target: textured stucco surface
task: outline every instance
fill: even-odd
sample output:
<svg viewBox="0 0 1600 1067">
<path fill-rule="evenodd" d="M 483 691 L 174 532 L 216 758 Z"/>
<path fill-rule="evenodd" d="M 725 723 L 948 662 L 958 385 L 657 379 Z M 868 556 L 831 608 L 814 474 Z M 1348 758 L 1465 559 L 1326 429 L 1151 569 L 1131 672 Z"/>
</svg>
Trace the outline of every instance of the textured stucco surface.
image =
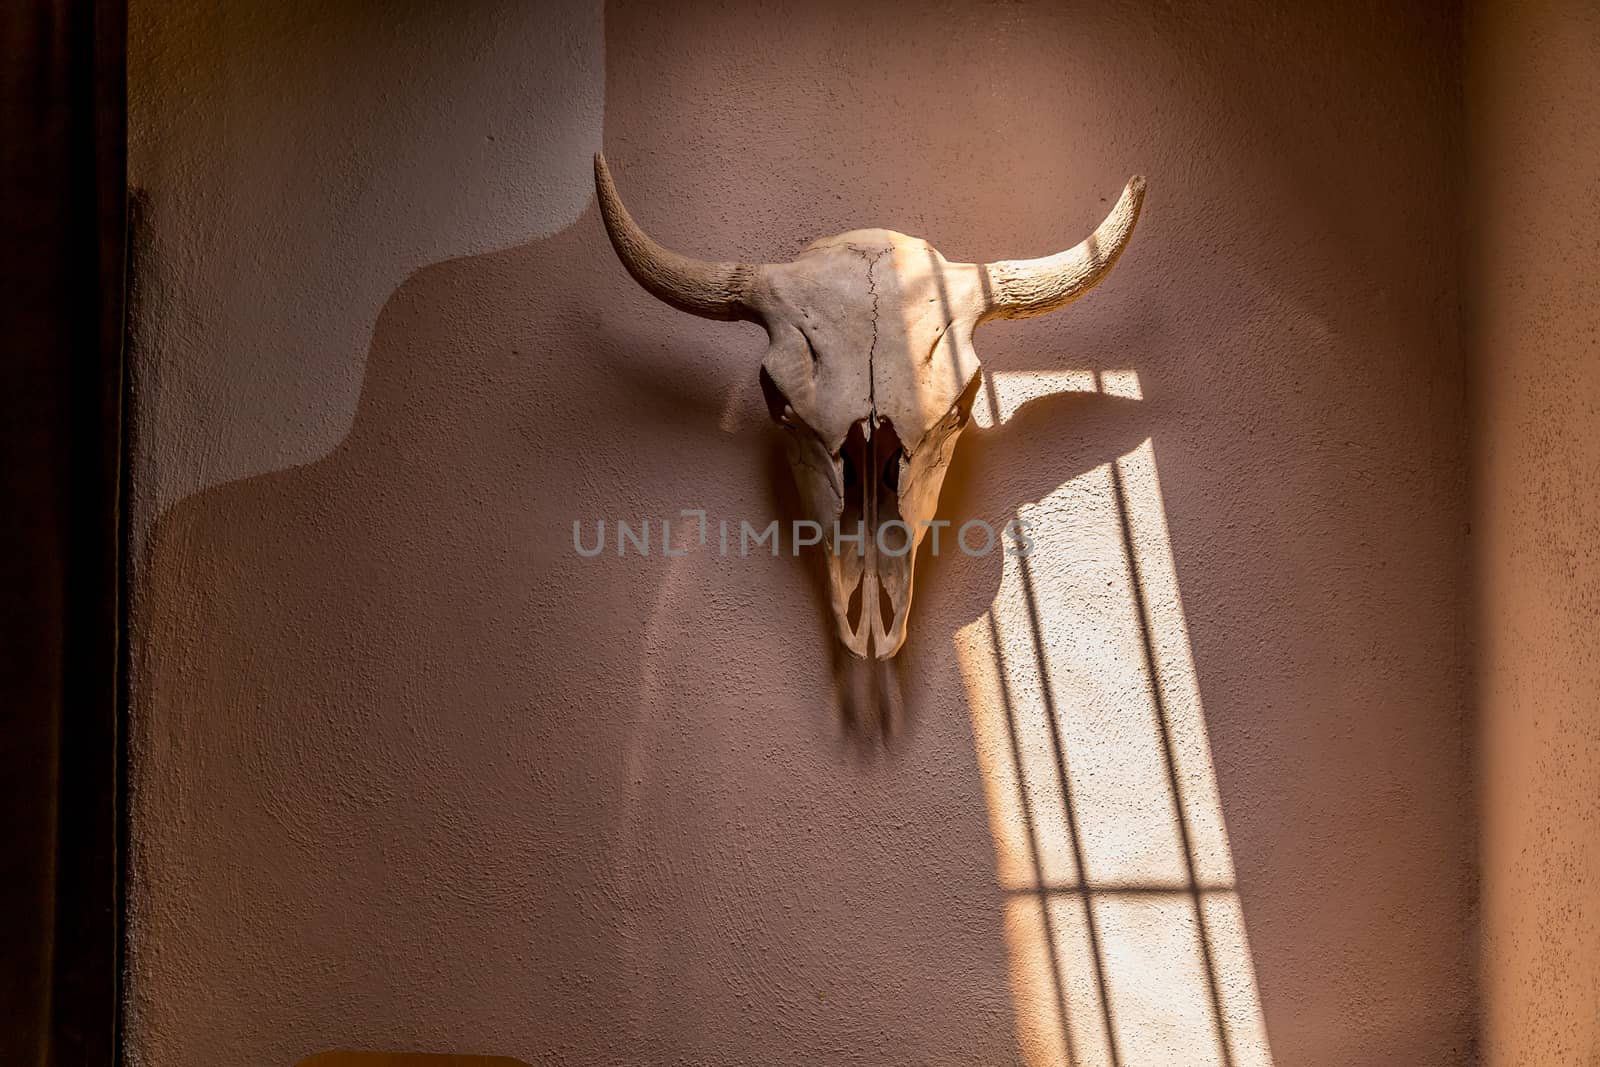
<svg viewBox="0 0 1600 1067">
<path fill-rule="evenodd" d="M 786 471 L 756 383 L 762 331 L 683 317 L 641 293 L 616 263 L 592 207 L 550 236 L 417 269 L 386 297 L 370 339 L 350 429 L 323 458 L 289 469 L 264 459 L 205 490 L 207 459 L 168 457 L 145 468 L 159 511 L 137 564 L 130 1044 L 139 1064 L 287 1063 L 329 1047 L 456 1050 L 571 1063 L 1005 1063 L 1021 1054 L 1005 891 L 957 635 L 996 604 L 1000 561 L 920 567 L 909 643 L 884 685 L 898 690 L 893 736 L 847 722 L 863 680 L 835 670 L 831 637 L 806 567 L 772 559 L 579 560 L 570 546 L 573 518 L 778 514 Z M 1460 1064 L 1472 1042 L 1469 770 L 1463 747 L 1464 448 L 1456 312 L 1458 71 L 1454 20 L 1379 4 L 1032 5 L 615 4 L 605 10 L 605 149 L 635 214 L 663 242 L 699 256 L 779 259 L 817 236 L 876 224 L 925 237 L 955 259 L 1049 253 L 1089 232 L 1131 172 L 1152 181 L 1141 230 L 1109 281 L 1082 303 L 1043 321 L 986 326 L 976 347 L 992 372 L 1134 368 L 1142 400 L 1069 395 L 1028 404 L 1007 424 L 965 433 L 946 493 L 957 514 L 1002 517 L 1152 441 L 1204 716 L 1210 762 L 1271 1050 L 1277 1064 Z M 216 292 L 247 301 L 254 231 L 191 232 L 198 220 L 155 212 L 154 241 L 201 262 Z M 347 395 L 299 386 L 297 360 L 327 373 L 319 333 L 293 318 L 261 326 L 291 363 L 241 369 L 336 426 Z M 145 67 L 153 107 L 217 108 L 221 124 L 256 122 L 222 95 L 191 97 L 180 78 L 223 58 L 199 50 L 182 70 Z M 271 456 L 283 440 L 250 403 L 215 428 L 239 455 Z M 208 449 L 159 404 L 140 406 L 141 448 Z M 136 355 L 146 383 L 187 349 L 158 339 Z M 286 42 L 251 50 L 292 84 L 303 58 Z M 416 195 L 427 209 L 457 200 L 459 183 L 433 174 Z M 454 17 L 440 10 L 417 54 L 446 49 Z M 383 217 L 386 240 L 408 240 L 414 212 Z M 1135 812 L 1121 832 L 1137 842 L 1155 832 Z M 319 454 L 325 435 L 296 439 L 297 460 Z M 156 284 L 191 285 L 164 256 Z M 487 95 L 505 88 L 469 63 Z M 586 157 L 540 160 L 558 174 Z M 275 191 L 282 161 L 255 179 Z"/>
<path fill-rule="evenodd" d="M 426 1 L 329 3 L 307 0 L 241 5 L 214 0 L 134 0 L 129 17 L 129 180 L 142 194 L 140 320 L 143 350 L 162 354 L 140 367 L 142 505 L 157 511 L 199 489 L 326 456 L 351 428 L 374 322 L 396 285 L 418 268 L 447 257 L 508 247 L 555 231 L 575 220 L 591 196 L 585 157 L 599 147 L 603 85 L 602 11 L 598 0 L 458 4 L 448 17 Z"/>
<path fill-rule="evenodd" d="M 1600 125 L 1600 9 L 1591 3 L 1474 4 L 1468 19 L 1467 98 L 1471 154 L 1470 354 L 1473 389 L 1474 544 L 1480 722 L 1483 1031 L 1485 1063 L 1590 1065 L 1600 1061 L 1600 597 L 1600 276 Z"/>
</svg>

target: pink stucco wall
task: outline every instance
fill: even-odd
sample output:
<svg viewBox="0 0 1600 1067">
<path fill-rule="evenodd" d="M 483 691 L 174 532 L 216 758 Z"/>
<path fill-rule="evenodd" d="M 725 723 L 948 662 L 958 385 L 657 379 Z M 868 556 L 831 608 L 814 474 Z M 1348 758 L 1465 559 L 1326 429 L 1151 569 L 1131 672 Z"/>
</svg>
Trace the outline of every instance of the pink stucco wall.
<svg viewBox="0 0 1600 1067">
<path fill-rule="evenodd" d="M 1600 551 L 1595 534 L 1600 520 L 1600 290 L 1595 262 L 1600 256 L 1600 126 L 1600 12 L 1591 3 L 1474 4 L 1468 19 L 1467 99 L 1471 136 L 1470 352 L 1473 387 L 1473 550 L 1476 593 L 1483 940 L 1480 958 L 1485 1062 L 1493 1064 L 1586 1064 L 1600 1061 L 1600 633 Z"/>
<path fill-rule="evenodd" d="M 1004 911 L 966 688 L 951 640 L 995 598 L 998 563 L 923 569 L 891 737 L 854 723 L 809 572 L 792 561 L 580 560 L 570 548 L 573 518 L 778 513 L 773 476 L 786 477 L 756 380 L 762 331 L 681 317 L 639 291 L 616 263 L 592 206 L 551 234 L 415 269 L 385 297 L 366 351 L 349 431 L 328 448 L 277 448 L 284 421 L 170 427 L 148 465 L 135 617 L 130 1046 L 142 1065 L 283 1064 L 331 1047 L 456 1050 L 568 1063 L 1003 1063 L 1019 1057 Z M 624 4 L 604 10 L 604 146 L 633 211 L 666 244 L 709 258 L 782 259 L 816 236 L 877 224 L 927 237 L 954 260 L 1049 253 L 1087 234 L 1131 172 L 1150 177 L 1146 214 L 1127 256 L 1093 296 L 1048 320 L 986 327 L 977 348 L 991 370 L 1135 368 L 1143 389 L 1138 404 L 1059 399 L 1009 431 L 969 430 L 946 493 L 964 515 L 999 515 L 1150 439 L 1160 459 L 1165 512 L 1267 1035 L 1278 1064 L 1461 1064 L 1472 1048 L 1472 817 L 1465 666 L 1466 464 L 1458 325 L 1459 28 L 1453 17 L 1377 3 L 1150 5 Z M 139 383 L 260 381 L 292 391 L 297 362 L 262 366 L 169 329 L 135 352 Z M 149 184 L 153 239 L 179 251 L 176 266 L 148 265 L 145 317 L 173 316 L 196 220 L 155 175 Z M 183 64 L 134 70 L 181 109 L 247 129 L 274 113 L 274 94 L 185 94 Z M 380 213 L 379 230 L 401 232 L 462 196 L 462 175 L 444 172 Z M 261 474 L 162 488 L 219 434 Z M 458 123 L 497 132 L 474 98 L 497 84 L 464 59 L 453 92 Z M 259 252 L 207 231 L 208 283 L 220 287 Z M 306 292 L 260 325 L 282 352 L 304 345 Z M 308 124 L 300 135 L 339 157 L 340 123 Z M 141 404 L 145 445 L 173 408 Z M 526 31 L 528 49 L 570 50 L 574 40 Z M 452 22 L 442 7 L 428 33 L 446 50 Z M 355 244 L 331 275 L 370 269 Z"/>
</svg>

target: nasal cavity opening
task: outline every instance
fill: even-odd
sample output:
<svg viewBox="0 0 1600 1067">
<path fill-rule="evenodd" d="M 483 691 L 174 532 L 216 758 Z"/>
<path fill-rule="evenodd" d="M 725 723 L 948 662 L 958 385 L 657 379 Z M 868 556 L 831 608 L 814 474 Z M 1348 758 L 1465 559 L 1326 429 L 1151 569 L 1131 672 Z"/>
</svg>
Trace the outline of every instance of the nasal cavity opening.
<svg viewBox="0 0 1600 1067">
<path fill-rule="evenodd" d="M 875 460 L 881 486 L 891 495 L 898 495 L 898 484 L 901 463 L 904 452 L 896 432 L 891 422 L 886 419 L 879 423 L 872 436 L 872 452 Z"/>
<path fill-rule="evenodd" d="M 892 629 L 895 619 L 896 612 L 895 607 L 886 588 L 880 583 L 878 591 L 879 609 L 882 626 L 882 631 L 886 634 Z"/>
<path fill-rule="evenodd" d="M 898 494 L 898 484 L 899 470 L 901 463 L 901 450 L 896 448 L 884 463 L 881 472 L 881 478 L 886 489 L 892 494 Z"/>
<path fill-rule="evenodd" d="M 847 624 L 852 633 L 859 633 L 863 601 L 863 587 L 866 583 L 862 580 L 858 579 L 848 601 L 846 616 Z"/>
</svg>

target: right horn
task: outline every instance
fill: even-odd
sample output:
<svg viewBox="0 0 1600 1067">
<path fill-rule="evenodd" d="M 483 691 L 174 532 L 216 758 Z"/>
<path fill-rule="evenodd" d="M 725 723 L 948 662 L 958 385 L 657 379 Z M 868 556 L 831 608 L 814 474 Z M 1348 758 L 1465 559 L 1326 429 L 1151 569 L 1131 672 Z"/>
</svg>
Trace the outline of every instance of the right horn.
<svg viewBox="0 0 1600 1067">
<path fill-rule="evenodd" d="M 662 301 L 682 311 L 707 318 L 729 320 L 755 317 L 745 300 L 756 269 L 749 264 L 695 260 L 671 251 L 654 242 L 636 223 L 621 202 L 602 154 L 593 157 L 598 204 L 611 242 L 623 265 L 641 286 Z"/>
<path fill-rule="evenodd" d="M 1054 255 L 1036 259 L 999 261 L 984 265 L 988 295 L 985 318 L 1022 318 L 1055 311 L 1088 291 L 1107 274 L 1126 246 L 1140 214 L 1146 183 L 1141 175 L 1130 179 L 1116 205 L 1096 230 L 1080 244 Z"/>
</svg>

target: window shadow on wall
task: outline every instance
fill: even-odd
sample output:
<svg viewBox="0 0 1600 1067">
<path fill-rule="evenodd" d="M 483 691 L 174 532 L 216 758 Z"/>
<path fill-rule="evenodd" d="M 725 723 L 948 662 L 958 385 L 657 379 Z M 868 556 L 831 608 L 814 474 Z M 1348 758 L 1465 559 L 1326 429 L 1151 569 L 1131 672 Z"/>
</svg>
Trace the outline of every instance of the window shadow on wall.
<svg viewBox="0 0 1600 1067">
<path fill-rule="evenodd" d="M 1150 439 L 1016 512 L 1035 527 L 1035 553 L 1009 561 L 992 609 L 956 635 L 996 841 L 999 879 L 1008 894 L 1007 925 L 1019 1035 L 1028 1062 L 1039 1064 L 1271 1064 L 1270 1054 L 1176 582 Z M 1140 395 L 1133 372 L 1017 373 L 989 377 L 983 399 L 991 424 L 1010 419 L 1015 396 L 1060 389 Z"/>
</svg>

